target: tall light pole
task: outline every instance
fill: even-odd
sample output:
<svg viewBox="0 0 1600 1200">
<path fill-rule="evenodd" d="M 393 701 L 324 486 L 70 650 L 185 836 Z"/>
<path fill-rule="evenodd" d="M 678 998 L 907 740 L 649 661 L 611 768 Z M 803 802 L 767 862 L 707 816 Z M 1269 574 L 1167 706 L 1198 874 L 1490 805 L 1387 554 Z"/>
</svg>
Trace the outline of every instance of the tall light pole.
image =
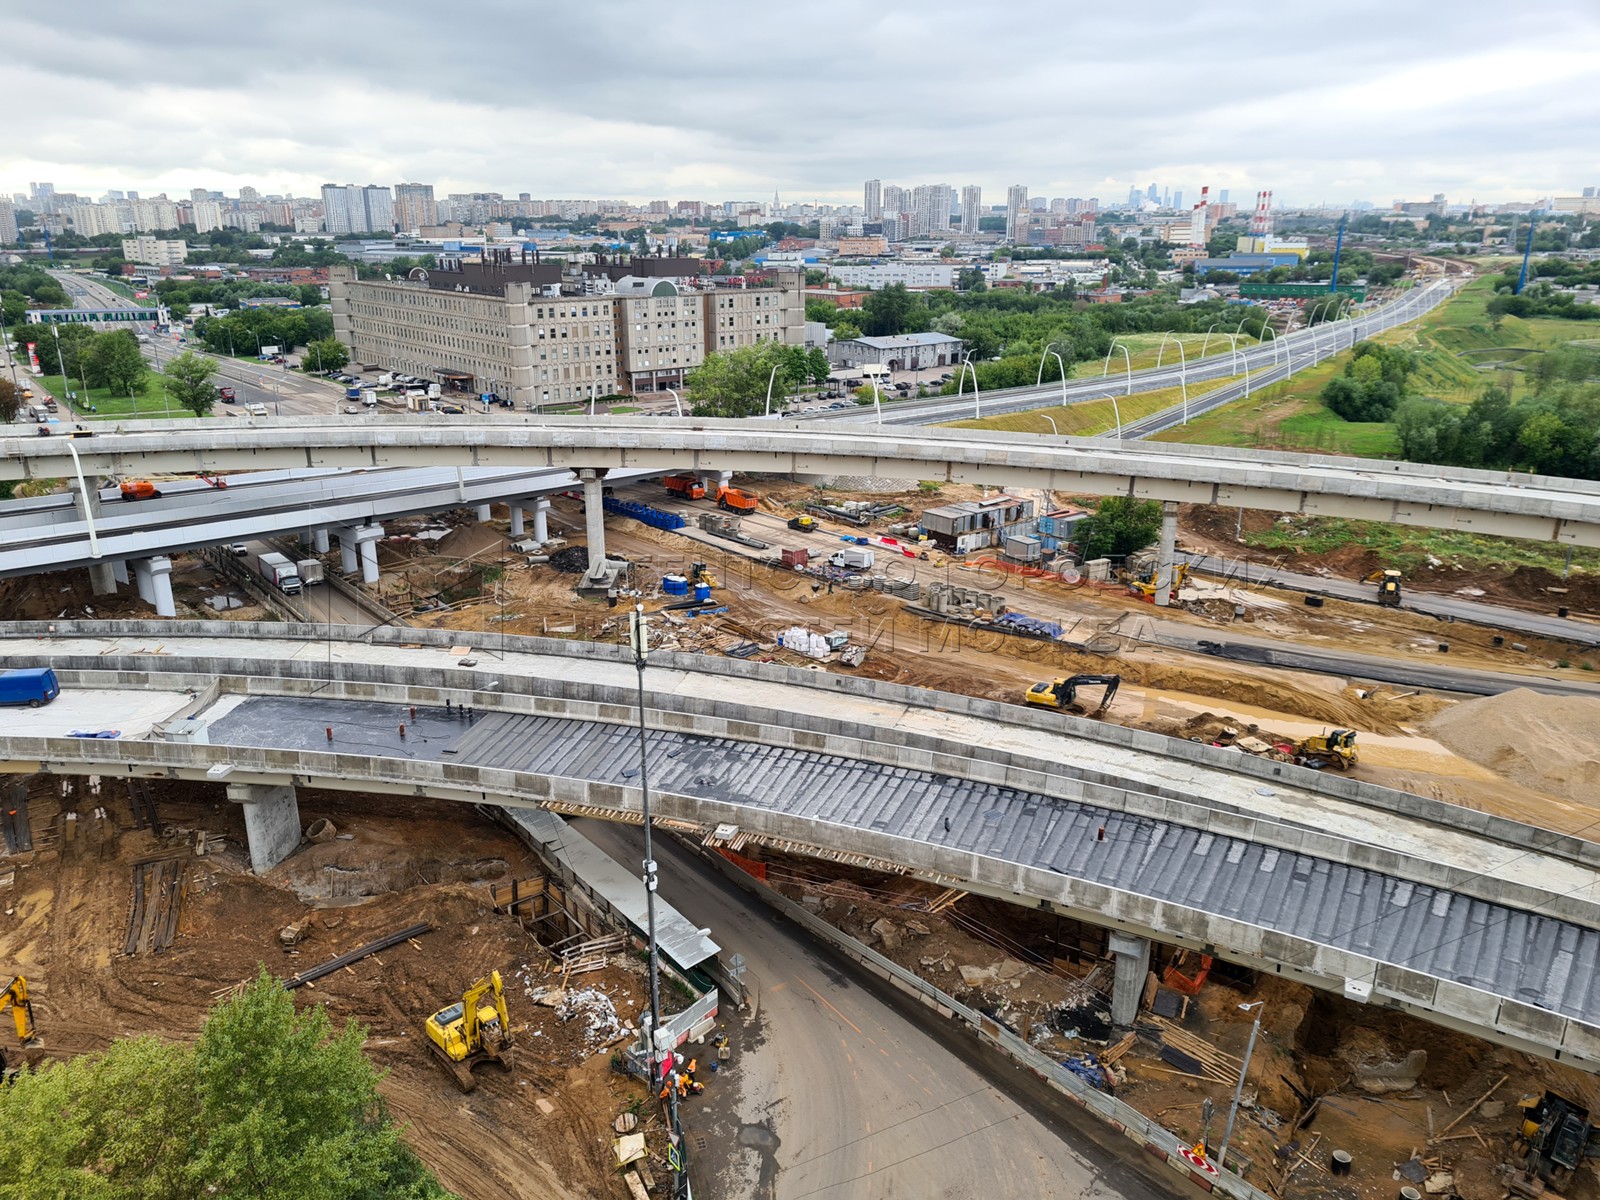
<svg viewBox="0 0 1600 1200">
<path fill-rule="evenodd" d="M 1066 380 L 1067 376 L 1066 367 L 1061 355 L 1051 348 L 1058 343 L 1054 339 L 1047 343 L 1042 353 L 1036 380 L 1036 388 L 1042 385 L 1042 374 L 1047 356 L 1054 356 L 1057 361 L 1060 375 L 1062 398 L 1062 406 L 1066 408 L 1068 401 Z M 1066 342 L 1070 353 L 1072 348 L 1070 342 Z"/>
<path fill-rule="evenodd" d="M 970 361 L 974 351 L 968 350 L 962 356 L 960 360 L 960 370 L 958 388 L 958 400 L 964 393 L 964 385 L 967 372 L 970 368 L 974 384 L 974 419 L 981 419 L 981 401 L 979 393 L 979 384 L 975 365 Z"/>
<path fill-rule="evenodd" d="M 1259 1030 L 1264 1000 L 1250 1003 L 1237 1005 L 1241 1011 L 1257 1010 L 1232 1102 L 1229 1115 L 1218 1154 L 1216 1164 L 1219 1169 L 1225 1165 L 1229 1143 L 1235 1124 L 1243 1088 Z"/>
<path fill-rule="evenodd" d="M 1113 339 L 1107 353 L 1103 369 L 1103 378 L 1107 377 L 1112 352 L 1117 349 L 1121 349 L 1125 356 L 1127 375 L 1126 395 L 1131 395 L 1131 378 L 1132 374 L 1131 357 L 1127 347 L 1116 339 Z"/>
<path fill-rule="evenodd" d="M 1204 340 L 1202 346 L 1201 359 L 1203 360 L 1206 356 L 1211 334 L 1221 322 L 1219 321 L 1211 324 L 1206 331 Z"/>
<path fill-rule="evenodd" d="M 1160 350 L 1158 352 L 1158 370 L 1167 340 L 1171 338 L 1176 346 L 1180 356 L 1180 383 L 1182 395 L 1183 415 L 1182 423 L 1187 426 L 1188 420 L 1187 408 L 1188 402 L 1186 379 L 1186 357 L 1181 339 L 1176 338 L 1170 333 L 1164 332 Z"/>
<path fill-rule="evenodd" d="M 780 368 L 781 364 L 775 364 L 769 374 L 769 380 L 766 391 L 766 401 L 765 405 L 764 416 L 770 417 L 770 413 L 772 394 L 776 376 Z"/>
<path fill-rule="evenodd" d="M 59 337 L 59 325 L 52 321 L 51 328 L 58 355 L 58 365 L 61 373 L 64 389 L 70 391 L 70 382 L 65 371 Z"/>
<path fill-rule="evenodd" d="M 678 392 L 674 389 L 670 387 L 664 387 L 672 396 L 676 406 L 677 416 L 681 418 L 683 415 L 683 407 Z"/>
<path fill-rule="evenodd" d="M 681 1166 L 675 1177 L 677 1181 L 687 1180 L 685 1150 L 682 1137 L 673 1067 L 673 1049 L 666 1046 L 664 1061 L 657 1040 L 661 1025 L 659 946 L 657 936 L 655 897 L 658 885 L 657 868 L 653 853 L 644 680 L 647 655 L 649 650 L 646 614 L 642 603 L 637 603 L 630 614 L 629 633 L 637 675 L 639 761 L 644 839 L 643 878 L 646 894 L 648 950 L 649 1022 L 647 1053 L 652 1087 L 660 1087 L 665 1077 L 668 1092 L 670 1132 Z M 675 1181 L 674 1194 L 681 1194 L 681 1184 Z"/>
</svg>

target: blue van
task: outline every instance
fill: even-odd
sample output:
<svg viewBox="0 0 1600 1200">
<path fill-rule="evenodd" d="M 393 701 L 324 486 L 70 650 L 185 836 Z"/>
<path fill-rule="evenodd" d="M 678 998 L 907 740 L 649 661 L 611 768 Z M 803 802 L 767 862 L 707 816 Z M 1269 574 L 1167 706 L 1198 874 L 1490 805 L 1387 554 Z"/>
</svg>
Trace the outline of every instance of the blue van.
<svg viewBox="0 0 1600 1200">
<path fill-rule="evenodd" d="M 23 705 L 36 708 L 55 699 L 60 694 L 60 687 L 55 671 L 50 668 L 33 668 L 0 671 L 0 704 Z"/>
</svg>

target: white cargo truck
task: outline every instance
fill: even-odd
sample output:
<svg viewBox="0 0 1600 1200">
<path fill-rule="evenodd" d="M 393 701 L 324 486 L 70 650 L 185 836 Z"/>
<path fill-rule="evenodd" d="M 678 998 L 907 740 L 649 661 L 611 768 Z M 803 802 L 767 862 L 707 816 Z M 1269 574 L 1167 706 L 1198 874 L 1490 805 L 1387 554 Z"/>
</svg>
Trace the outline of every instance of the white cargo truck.
<svg viewBox="0 0 1600 1200">
<path fill-rule="evenodd" d="M 302 590 L 301 581 L 297 573 L 296 565 L 284 555 L 274 552 L 261 554 L 256 567 L 260 576 L 286 595 L 299 595 Z"/>
<path fill-rule="evenodd" d="M 306 558 L 295 563 L 296 572 L 303 587 L 321 584 L 325 581 L 325 571 L 323 562 L 315 558 Z"/>
<path fill-rule="evenodd" d="M 828 560 L 830 565 L 836 568 L 854 571 L 867 571 L 873 568 L 875 560 L 874 550 L 860 547 L 845 547 L 834 553 Z"/>
</svg>

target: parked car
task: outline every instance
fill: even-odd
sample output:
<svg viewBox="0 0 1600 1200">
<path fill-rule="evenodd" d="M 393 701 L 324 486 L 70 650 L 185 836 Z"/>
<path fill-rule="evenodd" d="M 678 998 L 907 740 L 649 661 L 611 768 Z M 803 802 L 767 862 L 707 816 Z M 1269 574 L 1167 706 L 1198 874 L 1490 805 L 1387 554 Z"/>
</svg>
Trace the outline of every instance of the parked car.
<svg viewBox="0 0 1600 1200">
<path fill-rule="evenodd" d="M 435 411 L 443 414 L 452 415 L 463 415 L 466 411 L 462 406 L 454 404 L 441 404 L 436 407 Z"/>
</svg>

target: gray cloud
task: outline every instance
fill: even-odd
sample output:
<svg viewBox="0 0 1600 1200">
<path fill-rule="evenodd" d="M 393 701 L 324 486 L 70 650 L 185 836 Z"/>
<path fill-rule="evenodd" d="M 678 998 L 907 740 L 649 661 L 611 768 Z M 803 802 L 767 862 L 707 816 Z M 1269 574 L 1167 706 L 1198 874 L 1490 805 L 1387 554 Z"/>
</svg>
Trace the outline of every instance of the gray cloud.
<svg viewBox="0 0 1600 1200">
<path fill-rule="evenodd" d="M 1130 184 L 1158 181 L 1196 198 L 1201 184 L 1233 188 L 1235 200 L 1265 186 L 1289 203 L 1447 194 L 1454 200 L 1529 198 L 1600 182 L 1600 17 L 1592 0 L 1544 0 L 1530 16 L 1484 0 L 1400 0 L 1199 7 L 1188 0 L 1093 8 L 1026 0 L 999 7 L 935 0 L 896 9 L 824 0 L 801 7 L 700 0 L 673 7 L 635 0 L 537 6 L 500 0 L 460 8 L 393 0 L 212 10 L 82 0 L 60 25 L 40 6 L 0 15 L 8 96 L 35 99 L 41 119 L 16 122 L 0 154 L 0 188 L 48 178 L 62 190 L 227 188 L 310 193 L 320 181 L 430 180 L 442 191 L 484 189 L 551 197 L 722 198 L 859 199 L 861 181 L 980 183 L 993 201 L 1014 181 L 1038 194 L 1122 197 Z"/>
</svg>

